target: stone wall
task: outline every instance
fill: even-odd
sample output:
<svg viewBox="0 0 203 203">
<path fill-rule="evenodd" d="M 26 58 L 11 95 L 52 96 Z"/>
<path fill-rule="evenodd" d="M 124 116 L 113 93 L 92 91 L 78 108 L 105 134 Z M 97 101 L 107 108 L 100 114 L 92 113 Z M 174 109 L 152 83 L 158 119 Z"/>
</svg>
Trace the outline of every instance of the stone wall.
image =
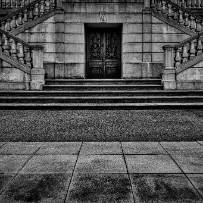
<svg viewBox="0 0 203 203">
<path fill-rule="evenodd" d="M 144 5 L 142 0 L 133 1 L 129 0 L 115 0 L 109 1 L 105 0 L 96 2 L 90 0 L 81 1 L 73 0 L 63 0 L 63 5 L 64 13 L 58 14 L 52 17 L 24 33 L 18 36 L 33 44 L 41 44 L 45 46 L 44 61 L 44 66 L 47 78 L 85 78 L 85 66 L 86 61 L 85 56 L 85 24 L 90 23 L 96 23 L 101 24 L 100 17 L 100 12 L 104 12 L 107 23 L 118 23 L 122 24 L 122 78 L 132 78 L 161 77 L 163 66 L 163 53 L 162 46 L 169 44 L 176 44 L 189 37 L 189 36 L 157 19 L 150 14 L 149 11 L 143 11 Z"/>
</svg>

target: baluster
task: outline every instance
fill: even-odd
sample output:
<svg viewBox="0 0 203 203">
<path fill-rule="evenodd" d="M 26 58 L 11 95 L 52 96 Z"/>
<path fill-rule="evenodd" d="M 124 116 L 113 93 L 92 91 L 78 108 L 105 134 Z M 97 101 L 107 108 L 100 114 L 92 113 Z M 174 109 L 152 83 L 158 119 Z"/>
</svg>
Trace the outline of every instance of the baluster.
<svg viewBox="0 0 203 203">
<path fill-rule="evenodd" d="M 195 8 L 194 7 L 196 6 L 195 1 L 196 0 L 191 0 L 191 7 Z"/>
<path fill-rule="evenodd" d="M 17 27 L 16 16 L 15 14 L 12 18 L 11 25 L 11 29 L 15 29 Z"/>
<path fill-rule="evenodd" d="M 24 48 L 26 49 L 26 58 L 25 56 L 26 66 L 27 64 L 30 68 L 32 64 L 31 63 L 32 60 L 31 55 L 31 51 L 28 47 Z"/>
<path fill-rule="evenodd" d="M 3 36 L 4 40 L 4 45 L 3 46 L 4 52 L 5 54 L 10 55 L 9 51 L 10 49 L 9 41 L 7 36 L 5 35 Z"/>
<path fill-rule="evenodd" d="M 158 13 L 161 13 L 162 9 L 162 7 L 161 0 L 158 0 L 157 5 L 157 9 Z"/>
<path fill-rule="evenodd" d="M 29 15 L 28 16 L 29 20 L 33 20 L 33 16 L 34 18 L 33 13 L 33 7 L 30 7 L 29 11 Z"/>
<path fill-rule="evenodd" d="M 195 28 L 195 24 L 194 17 L 192 16 L 190 16 L 190 28 L 193 30 L 195 30 L 196 26 Z"/>
<path fill-rule="evenodd" d="M 22 13 L 21 12 L 18 14 L 18 18 L 17 23 L 19 25 L 23 25 L 22 17 Z"/>
<path fill-rule="evenodd" d="M 2 8 L 6 8 L 6 0 L 2 0 Z"/>
<path fill-rule="evenodd" d="M 55 8 L 56 5 L 55 0 L 50 0 L 52 1 L 51 6 L 52 9 Z M 160 1 L 162 0 L 157 0 L 161 3 L 160 4 L 162 3 Z"/>
<path fill-rule="evenodd" d="M 44 14 L 45 10 L 44 5 L 44 0 L 41 0 L 40 5 L 40 16 Z"/>
<path fill-rule="evenodd" d="M 174 13 L 173 18 L 176 22 L 178 19 L 178 12 L 174 7 Z"/>
<path fill-rule="evenodd" d="M 151 7 L 152 9 L 156 8 L 155 0 L 151 0 Z M 46 0 L 46 3 L 48 1 L 49 3 L 49 0 Z"/>
<path fill-rule="evenodd" d="M 28 10 L 26 8 L 24 11 L 24 15 L 23 22 L 26 22 L 24 23 L 28 22 Z"/>
<path fill-rule="evenodd" d="M 203 49 L 201 37 L 198 38 L 197 51 L 197 55 L 203 54 L 202 53 L 202 49 Z"/>
<path fill-rule="evenodd" d="M 20 0 L 17 0 L 16 5 L 16 6 L 18 9 L 21 5 Z"/>
<path fill-rule="evenodd" d="M 181 58 L 180 54 L 181 48 L 179 48 L 176 50 L 175 63 L 175 67 L 178 68 L 178 67 L 181 63 Z"/>
<path fill-rule="evenodd" d="M 202 9 L 203 5 L 203 0 L 201 0 L 200 8 L 201 7 Z"/>
<path fill-rule="evenodd" d="M 202 28 L 201 21 L 200 20 L 196 20 L 196 32 L 199 32 L 197 33 L 201 32 Z"/>
<path fill-rule="evenodd" d="M 189 16 L 186 12 L 185 15 L 185 24 L 184 22 L 185 27 L 190 27 L 190 23 L 188 17 Z"/>
<path fill-rule="evenodd" d="M 190 50 L 189 54 L 190 52 L 190 57 L 189 58 L 191 59 L 195 57 L 195 52 L 196 52 L 195 48 L 195 44 L 194 39 L 193 41 L 191 41 L 190 46 Z"/>
<path fill-rule="evenodd" d="M 16 0 L 13 0 L 12 3 L 12 7 L 15 8 L 16 6 Z"/>
<path fill-rule="evenodd" d="M 17 44 L 15 40 L 11 39 L 11 54 L 13 58 L 17 60 Z"/>
<path fill-rule="evenodd" d="M 186 8 L 186 0 L 182 0 L 181 6 L 184 8 Z"/>
<path fill-rule="evenodd" d="M 5 26 L 5 30 L 7 31 L 11 31 L 11 19 L 9 17 L 9 20 L 8 18 Z"/>
<path fill-rule="evenodd" d="M 200 8 L 201 0 L 196 0 L 196 7 L 199 8 Z"/>
<path fill-rule="evenodd" d="M 5 26 L 6 22 L 4 21 L 2 21 L 1 23 L 1 27 L 4 31 L 5 30 Z"/>
<path fill-rule="evenodd" d="M 1 33 L 0 34 L 0 52 L 4 51 L 3 50 L 3 37 Z"/>
<path fill-rule="evenodd" d="M 48 12 L 50 9 L 50 2 L 51 1 L 47 0 L 45 2 L 45 12 Z"/>
<path fill-rule="evenodd" d="M 184 24 L 183 17 L 183 11 L 179 10 L 179 24 L 183 25 Z"/>
<path fill-rule="evenodd" d="M 20 62 L 24 64 L 25 60 L 24 62 L 24 52 L 23 48 L 24 50 L 23 45 L 24 44 L 18 43 L 18 50 L 19 48 L 18 54 L 18 58 Z"/>
<path fill-rule="evenodd" d="M 173 16 L 172 7 L 169 3 L 168 5 L 168 17 L 171 19 Z"/>
<path fill-rule="evenodd" d="M 33 16 L 34 14 L 34 19 L 37 19 L 39 16 L 39 4 L 37 2 L 35 5 Z"/>
<path fill-rule="evenodd" d="M 183 50 L 182 58 L 183 58 L 182 62 L 184 63 L 188 61 L 188 59 L 189 53 L 188 55 L 187 45 L 184 45 Z"/>
<path fill-rule="evenodd" d="M 21 0 L 21 7 L 24 7 L 25 5 L 25 0 Z"/>
<path fill-rule="evenodd" d="M 191 8 L 191 0 L 187 0 L 187 7 L 190 8 Z"/>
</svg>

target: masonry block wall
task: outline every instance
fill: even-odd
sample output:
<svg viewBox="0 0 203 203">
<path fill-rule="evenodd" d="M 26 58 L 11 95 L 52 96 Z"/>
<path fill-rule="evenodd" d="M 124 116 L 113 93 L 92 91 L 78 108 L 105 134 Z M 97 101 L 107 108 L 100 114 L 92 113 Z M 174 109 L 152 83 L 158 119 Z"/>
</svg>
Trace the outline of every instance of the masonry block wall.
<svg viewBox="0 0 203 203">
<path fill-rule="evenodd" d="M 189 36 L 181 31 L 172 27 L 152 16 L 150 12 L 144 10 L 144 5 L 143 0 L 135 0 L 132 2 L 131 0 L 119 1 L 114 0 L 110 1 L 103 0 L 96 3 L 90 0 L 86 0 L 85 2 L 74 0 L 63 0 L 63 7 L 65 13 L 57 14 L 47 20 L 24 33 L 19 35 L 23 39 L 32 44 L 39 44 L 44 45 L 44 66 L 46 73 L 46 78 L 85 78 L 86 58 L 85 50 L 86 45 L 85 36 L 85 25 L 87 24 L 96 23 L 101 24 L 100 17 L 100 12 L 104 12 L 107 23 L 117 23 L 122 24 L 122 45 L 121 49 L 122 61 L 122 78 L 154 78 L 161 77 L 164 61 L 162 46 L 169 44 L 174 45 L 188 38 Z"/>
</svg>

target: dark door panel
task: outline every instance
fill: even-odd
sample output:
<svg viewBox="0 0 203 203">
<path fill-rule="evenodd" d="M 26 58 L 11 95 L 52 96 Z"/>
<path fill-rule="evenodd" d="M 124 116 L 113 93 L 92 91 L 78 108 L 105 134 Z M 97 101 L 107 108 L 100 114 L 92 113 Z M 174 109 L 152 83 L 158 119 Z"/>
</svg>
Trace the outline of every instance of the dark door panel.
<svg viewBox="0 0 203 203">
<path fill-rule="evenodd" d="M 87 78 L 120 78 L 121 76 L 121 40 L 120 29 L 94 29 L 96 28 L 87 30 L 87 72 Z"/>
</svg>

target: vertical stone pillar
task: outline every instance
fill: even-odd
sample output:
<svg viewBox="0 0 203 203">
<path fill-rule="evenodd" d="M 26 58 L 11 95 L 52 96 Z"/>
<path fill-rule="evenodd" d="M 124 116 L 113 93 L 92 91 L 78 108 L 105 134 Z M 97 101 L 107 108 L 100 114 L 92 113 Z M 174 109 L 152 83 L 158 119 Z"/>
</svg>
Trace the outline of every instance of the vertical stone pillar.
<svg viewBox="0 0 203 203">
<path fill-rule="evenodd" d="M 42 86 L 44 85 L 45 81 L 45 70 L 43 68 L 43 47 L 39 46 L 41 47 L 35 47 L 35 49 L 33 49 L 33 68 L 31 70 L 31 82 L 30 84 L 31 90 L 42 90 Z"/>
<path fill-rule="evenodd" d="M 168 45 L 167 45 L 163 47 L 164 53 L 164 69 L 162 73 L 162 81 L 164 88 L 164 90 L 175 90 L 177 88 L 176 81 L 176 72 L 174 64 L 174 46 Z"/>
</svg>

